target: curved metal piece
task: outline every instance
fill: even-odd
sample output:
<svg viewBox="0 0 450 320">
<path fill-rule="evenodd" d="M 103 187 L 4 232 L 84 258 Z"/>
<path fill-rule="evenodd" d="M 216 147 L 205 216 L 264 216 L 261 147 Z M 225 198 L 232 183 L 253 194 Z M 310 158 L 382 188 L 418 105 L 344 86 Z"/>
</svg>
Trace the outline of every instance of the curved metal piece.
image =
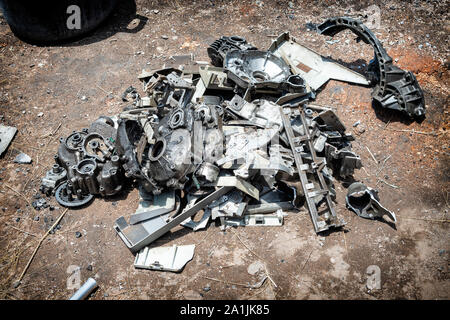
<svg viewBox="0 0 450 320">
<path fill-rule="evenodd" d="M 355 212 L 358 216 L 369 219 L 380 218 L 385 215 L 390 216 L 388 217 L 396 223 L 396 217 L 394 213 L 385 208 L 380 204 L 378 194 L 376 190 L 366 186 L 360 182 L 354 182 L 349 186 L 346 198 L 346 203 L 348 208 Z"/>
<path fill-rule="evenodd" d="M 414 75 L 409 71 L 403 70 L 394 65 L 392 59 L 387 53 L 380 42 L 370 30 L 361 21 L 347 17 L 337 17 L 328 19 L 317 27 L 319 33 L 328 36 L 333 36 L 342 31 L 348 29 L 350 30 L 366 43 L 371 45 L 374 50 L 374 59 L 368 64 L 369 80 L 374 87 L 372 93 L 372 97 L 381 104 L 383 108 L 393 109 L 407 113 L 410 117 L 423 117 L 425 113 L 425 105 L 423 93 Z"/>
</svg>

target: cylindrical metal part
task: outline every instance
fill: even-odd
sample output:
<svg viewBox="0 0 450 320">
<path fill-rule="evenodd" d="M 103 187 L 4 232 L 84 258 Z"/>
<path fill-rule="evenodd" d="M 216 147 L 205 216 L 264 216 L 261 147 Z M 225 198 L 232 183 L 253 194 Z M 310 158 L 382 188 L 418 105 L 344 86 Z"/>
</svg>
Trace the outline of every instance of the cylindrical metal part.
<svg viewBox="0 0 450 320">
<path fill-rule="evenodd" d="M 89 278 L 75 293 L 69 300 L 84 300 L 98 285 L 94 279 L 93 278 Z"/>
</svg>

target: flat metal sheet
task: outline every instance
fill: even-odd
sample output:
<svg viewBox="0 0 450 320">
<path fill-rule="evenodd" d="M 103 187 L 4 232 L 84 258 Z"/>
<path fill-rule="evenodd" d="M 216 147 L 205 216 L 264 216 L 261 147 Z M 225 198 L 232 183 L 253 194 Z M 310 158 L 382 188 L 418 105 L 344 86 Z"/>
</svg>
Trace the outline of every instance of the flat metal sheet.
<svg viewBox="0 0 450 320">
<path fill-rule="evenodd" d="M 313 90 L 317 90 L 330 79 L 364 85 L 369 85 L 368 80 L 362 75 L 335 62 L 331 59 L 322 56 L 310 49 L 296 42 L 295 39 L 291 38 L 288 33 L 284 33 L 277 38 L 268 50 L 275 55 L 282 58 L 285 62 L 289 64 L 293 73 L 298 74 L 304 79 Z"/>
<path fill-rule="evenodd" d="M 175 190 L 171 190 L 157 195 L 153 195 L 153 201 L 145 200 L 145 196 L 141 198 L 137 209 L 134 215 L 130 216 L 130 224 L 134 224 L 153 218 L 172 211 L 175 209 Z"/>
<path fill-rule="evenodd" d="M 217 180 L 215 184 L 217 186 L 222 186 L 235 187 L 240 190 L 256 199 L 257 200 L 259 200 L 259 190 L 255 187 L 246 181 L 238 177 L 234 176 L 222 176 L 217 178 Z"/>
<path fill-rule="evenodd" d="M 169 217 L 170 213 L 165 214 L 143 222 L 133 225 L 128 225 L 123 216 L 117 219 L 113 227 L 129 249 L 133 252 L 137 251 L 148 245 L 187 219 L 195 214 L 200 210 L 204 208 L 212 202 L 231 190 L 233 187 L 222 187 L 203 198 L 192 206 L 193 207 L 185 208 L 181 213 L 174 217 Z"/>
<path fill-rule="evenodd" d="M 194 232 L 202 229 L 206 228 L 207 224 L 211 217 L 212 212 L 211 211 L 210 209 L 206 209 L 201 219 L 197 222 L 193 221 L 191 217 L 190 217 L 181 223 L 182 226 L 185 227 L 191 228 Z"/>
<path fill-rule="evenodd" d="M 153 248 L 145 247 L 138 253 L 136 255 L 134 264 L 135 268 L 140 268 L 154 270 L 177 272 L 181 271 L 184 267 L 194 256 L 195 245 L 186 245 L 180 246 L 174 245 L 170 247 L 157 247 Z"/>
</svg>

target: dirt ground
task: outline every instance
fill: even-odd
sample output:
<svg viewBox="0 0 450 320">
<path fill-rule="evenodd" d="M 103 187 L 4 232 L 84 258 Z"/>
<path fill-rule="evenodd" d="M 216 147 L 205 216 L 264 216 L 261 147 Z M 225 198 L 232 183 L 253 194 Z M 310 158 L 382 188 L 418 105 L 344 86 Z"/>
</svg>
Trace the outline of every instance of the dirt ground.
<svg viewBox="0 0 450 320">
<path fill-rule="evenodd" d="M 0 124 L 18 127 L 18 134 L 0 162 L 0 299 L 68 299 L 76 290 L 66 287 L 72 265 L 81 267 L 81 283 L 89 277 L 95 277 L 100 286 L 90 299 L 450 299 L 449 258 L 449 126 L 449 86 L 448 39 L 449 32 L 448 1 L 375 1 L 381 10 L 381 25 L 374 32 L 400 67 L 413 71 L 424 91 L 426 104 L 426 119 L 421 123 L 408 121 L 404 116 L 372 106 L 369 88 L 330 81 L 317 96 L 316 104 L 333 106 L 355 139 L 352 147 L 361 157 L 364 168 L 355 172 L 355 178 L 378 190 L 382 204 L 396 213 L 399 222 L 395 226 L 382 221 L 364 220 L 345 208 L 345 182 L 336 181 L 338 215 L 348 223 L 343 230 L 325 235 L 315 235 L 307 210 L 289 214 L 282 227 L 230 229 L 224 232 L 212 223 L 207 229 L 195 233 L 180 227 L 157 241 L 153 245 L 196 244 L 195 255 L 180 274 L 133 269 L 134 257 L 113 229 L 113 222 L 122 215 L 128 218 L 137 208 L 138 192 L 131 187 L 115 198 L 99 198 L 86 208 L 68 211 L 54 234 L 50 234 L 41 245 L 20 286 L 14 289 L 13 283 L 18 279 L 41 237 L 64 210 L 52 197 L 47 200 L 57 208 L 36 211 L 29 205 L 39 188 L 41 175 L 51 166 L 61 137 L 87 126 L 99 116 L 118 114 L 125 105 L 119 97 L 129 85 L 141 88 L 137 76 L 142 69 L 160 68 L 174 55 L 194 53 L 196 60 L 209 61 L 206 50 L 209 44 L 222 35 L 240 35 L 264 51 L 276 36 L 287 30 L 302 43 L 324 55 L 340 60 L 355 70 L 363 70 L 373 56 L 372 48 L 354 41 L 355 36 L 347 31 L 334 37 L 340 42 L 326 43 L 329 39 L 306 29 L 306 22 L 320 23 L 329 17 L 361 12 L 371 3 L 360 1 L 300 1 L 138 1 L 122 1 L 114 14 L 99 28 L 86 37 L 75 42 L 49 47 L 31 45 L 16 39 L 2 15 L 0 22 Z M 381 268 L 381 289 L 369 291 L 366 286 L 370 264 Z M 12 160 L 20 152 L 26 152 L 33 160 L 32 165 L 16 164 Z M 272 277 L 259 288 L 251 290 L 242 284 L 257 284 L 266 273 Z M 356 127 L 351 126 L 359 120 L 361 124 Z M 78 230 L 82 237 L 74 237 Z"/>
</svg>

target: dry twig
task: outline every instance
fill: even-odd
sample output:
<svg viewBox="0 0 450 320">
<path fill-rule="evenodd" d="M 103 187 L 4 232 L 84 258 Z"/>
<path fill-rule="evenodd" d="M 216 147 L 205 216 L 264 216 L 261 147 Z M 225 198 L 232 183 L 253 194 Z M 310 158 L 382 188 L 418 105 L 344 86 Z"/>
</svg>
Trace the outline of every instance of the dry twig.
<svg viewBox="0 0 450 320">
<path fill-rule="evenodd" d="M 68 210 L 68 208 L 66 208 L 58 218 L 55 222 L 42 237 L 36 247 L 28 262 L 23 271 L 21 275 L 18 280 L 19 285 L 29 267 L 40 246 L 50 232 L 51 231 L 57 226 Z"/>
</svg>

